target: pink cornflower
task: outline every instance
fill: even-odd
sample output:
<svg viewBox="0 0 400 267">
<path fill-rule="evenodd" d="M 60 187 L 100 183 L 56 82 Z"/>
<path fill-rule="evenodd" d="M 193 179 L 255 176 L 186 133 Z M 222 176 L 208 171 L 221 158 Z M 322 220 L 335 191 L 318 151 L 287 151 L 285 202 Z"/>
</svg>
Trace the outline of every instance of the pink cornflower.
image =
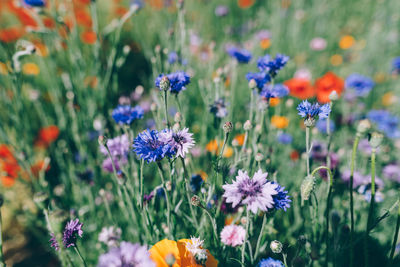
<svg viewBox="0 0 400 267">
<path fill-rule="evenodd" d="M 226 225 L 222 230 L 220 234 L 221 240 L 223 244 L 234 247 L 238 246 L 243 244 L 245 238 L 246 232 L 246 231 L 242 226 L 234 225 Z"/>
</svg>

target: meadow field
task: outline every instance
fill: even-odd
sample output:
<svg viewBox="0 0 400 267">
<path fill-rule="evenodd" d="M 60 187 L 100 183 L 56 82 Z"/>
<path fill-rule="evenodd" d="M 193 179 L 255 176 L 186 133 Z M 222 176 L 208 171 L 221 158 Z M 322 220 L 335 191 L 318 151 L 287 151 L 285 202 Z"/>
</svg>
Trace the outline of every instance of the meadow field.
<svg viewBox="0 0 400 267">
<path fill-rule="evenodd" d="M 298 266 L 351 267 L 400 266 L 400 0 L 33 0 L 0 0 L 0 266 L 198 267 L 233 266 L 283 267 Z"/>
</svg>

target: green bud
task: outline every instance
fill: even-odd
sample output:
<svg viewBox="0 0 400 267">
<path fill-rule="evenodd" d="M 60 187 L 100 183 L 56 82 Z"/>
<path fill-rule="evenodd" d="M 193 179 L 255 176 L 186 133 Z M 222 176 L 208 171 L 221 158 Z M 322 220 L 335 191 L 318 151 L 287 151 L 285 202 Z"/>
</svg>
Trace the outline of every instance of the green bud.
<svg viewBox="0 0 400 267">
<path fill-rule="evenodd" d="M 377 149 L 381 144 L 383 140 L 383 134 L 377 132 L 373 132 L 370 136 L 369 140 L 370 146 L 371 144 L 372 149 Z"/>
<path fill-rule="evenodd" d="M 232 132 L 233 128 L 233 126 L 232 122 L 228 121 L 229 122 L 225 122 L 224 126 L 223 124 L 223 129 L 225 133 L 229 133 Z"/>
<path fill-rule="evenodd" d="M 301 196 L 302 202 L 303 204 L 304 200 L 308 200 L 310 196 L 314 189 L 315 183 L 315 177 L 311 176 L 307 176 L 303 181 L 301 185 Z"/>
<path fill-rule="evenodd" d="M 282 243 L 276 240 L 275 240 L 270 243 L 270 248 L 274 254 L 275 253 L 278 254 L 282 252 L 283 247 Z"/>
<path fill-rule="evenodd" d="M 159 86 L 160 84 L 160 89 L 164 91 L 165 91 L 169 90 L 170 86 L 170 82 L 167 76 L 163 76 L 161 79 L 160 83 Z"/>
</svg>

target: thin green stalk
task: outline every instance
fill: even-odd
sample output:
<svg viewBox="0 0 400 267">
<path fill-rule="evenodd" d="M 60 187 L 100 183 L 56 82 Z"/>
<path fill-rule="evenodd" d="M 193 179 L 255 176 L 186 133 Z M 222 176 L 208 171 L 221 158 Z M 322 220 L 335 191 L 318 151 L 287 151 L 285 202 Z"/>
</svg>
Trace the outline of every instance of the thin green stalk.
<svg viewBox="0 0 400 267">
<path fill-rule="evenodd" d="M 85 266 L 87 266 L 86 262 L 82 256 L 77 245 L 75 245 L 74 248 L 75 251 L 78 255 L 83 264 L 83 266 L 87 267 Z"/>
<path fill-rule="evenodd" d="M 350 180 L 349 184 L 350 204 L 350 217 L 351 221 L 350 230 L 350 267 L 353 267 L 354 259 L 354 213 L 353 192 L 353 184 L 354 174 L 356 155 L 357 149 L 360 138 L 359 135 L 357 135 L 354 142 L 353 147 L 351 159 Z"/>
<path fill-rule="evenodd" d="M 3 242 L 2 235 L 2 218 L 1 209 L 2 203 L 0 203 L 0 265 L 1 267 L 6 266 L 5 263 L 3 255 L 3 251 L 2 246 Z M 3 202 L 3 199 L 0 199 L 1 202 Z"/>
<path fill-rule="evenodd" d="M 191 206 L 191 201 L 189 189 L 189 174 L 186 167 L 184 160 L 184 158 L 180 157 L 184 171 L 184 177 L 186 193 L 187 200 L 189 205 L 192 217 L 192 219 L 195 225 L 196 229 L 198 229 L 198 223 L 196 215 L 192 205 Z"/>
<path fill-rule="evenodd" d="M 245 263 L 245 251 L 246 243 L 248 239 L 249 224 L 250 218 L 250 214 L 248 209 L 246 209 L 246 233 L 245 237 L 241 250 L 241 262 L 242 266 L 246 266 Z"/>
<path fill-rule="evenodd" d="M 288 267 L 287 262 L 287 254 L 283 253 L 282 254 L 284 265 L 286 267 Z"/>
<path fill-rule="evenodd" d="M 369 267 L 368 243 L 368 239 L 370 231 L 370 226 L 372 222 L 373 218 L 374 209 L 375 203 L 375 175 L 376 155 L 376 149 L 372 147 L 371 160 L 371 196 L 369 209 L 367 221 L 367 225 L 365 235 L 364 244 L 364 248 L 365 266 Z"/>
<path fill-rule="evenodd" d="M 393 265 L 393 260 L 396 247 L 397 243 L 398 236 L 399 232 L 400 224 L 400 204 L 398 207 L 398 213 L 396 225 L 395 232 L 393 239 L 391 250 L 389 258 L 389 260 Z"/>
<path fill-rule="evenodd" d="M 166 90 L 164 90 L 163 98 L 164 100 L 164 108 L 165 118 L 167 126 L 167 128 L 170 128 L 170 124 L 168 118 L 168 91 Z"/>
<path fill-rule="evenodd" d="M 263 218 L 263 220 L 261 228 L 257 241 L 254 257 L 254 259 L 258 259 L 257 258 L 259 251 L 262 237 L 264 229 L 266 224 L 267 218 L 266 213 L 264 213 Z"/>
<path fill-rule="evenodd" d="M 207 209 L 208 208 L 202 207 L 204 211 L 205 211 L 209 218 L 211 222 L 213 229 L 214 235 L 214 239 L 216 242 L 217 245 L 218 243 L 218 233 L 216 224 L 215 220 L 211 215 Z"/>
<path fill-rule="evenodd" d="M 157 164 L 159 172 L 160 177 L 162 181 L 162 187 L 165 193 L 166 198 L 167 212 L 167 219 L 168 233 L 171 238 L 172 238 L 171 218 L 171 213 L 169 196 L 168 192 L 166 188 L 164 175 L 163 173 L 163 169 L 160 161 L 157 161 Z"/>
<path fill-rule="evenodd" d="M 330 155 L 331 145 L 332 137 L 331 133 L 330 120 L 330 112 L 326 121 L 326 130 L 328 138 L 327 151 L 326 161 L 327 165 L 328 168 L 331 169 L 331 159 Z M 332 101 L 328 104 L 330 105 L 330 109 L 332 110 Z"/>
<path fill-rule="evenodd" d="M 310 127 L 306 127 L 306 162 L 307 174 L 309 177 L 310 173 Z"/>
<path fill-rule="evenodd" d="M 144 161 L 145 160 L 141 159 L 140 166 L 140 181 L 139 179 L 140 185 L 140 202 L 139 200 L 140 209 L 143 210 L 143 204 L 144 206 L 143 201 L 144 201 L 143 198 L 144 185 L 142 184 L 144 184 L 143 175 L 143 169 Z"/>
</svg>

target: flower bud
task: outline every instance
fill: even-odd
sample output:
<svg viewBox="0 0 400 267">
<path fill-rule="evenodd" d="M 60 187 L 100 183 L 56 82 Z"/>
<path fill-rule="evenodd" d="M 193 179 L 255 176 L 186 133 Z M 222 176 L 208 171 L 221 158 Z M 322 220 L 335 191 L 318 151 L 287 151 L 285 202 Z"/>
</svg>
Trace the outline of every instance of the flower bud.
<svg viewBox="0 0 400 267">
<path fill-rule="evenodd" d="M 228 121 L 229 122 L 225 122 L 224 126 L 223 124 L 223 129 L 225 133 L 229 133 L 232 132 L 233 128 L 233 126 L 232 122 Z"/>
<path fill-rule="evenodd" d="M 191 200 L 191 204 L 194 206 L 200 206 L 201 202 L 200 198 L 196 195 L 195 195 L 193 196 L 192 196 Z"/>
<path fill-rule="evenodd" d="M 100 146 L 105 146 L 107 145 L 107 141 L 108 141 L 106 136 L 100 135 L 98 138 L 98 142 Z"/>
<path fill-rule="evenodd" d="M 182 116 L 180 112 L 176 112 L 174 117 L 174 121 L 177 123 L 180 123 L 182 120 Z"/>
<path fill-rule="evenodd" d="M 204 250 L 199 251 L 201 252 L 196 253 L 194 257 L 196 262 L 197 263 L 202 266 L 206 266 L 205 265 L 207 261 L 207 254 L 206 250 L 202 249 Z"/>
<path fill-rule="evenodd" d="M 180 124 L 179 123 L 175 123 L 172 128 L 173 132 L 178 132 L 180 128 Z"/>
<path fill-rule="evenodd" d="M 275 240 L 270 243 L 270 249 L 271 249 L 273 253 L 277 253 L 278 254 L 282 252 L 283 245 L 282 244 L 282 243 L 276 240 Z"/>
<path fill-rule="evenodd" d="M 170 86 L 170 82 L 167 76 L 163 76 L 161 79 L 160 83 L 159 84 L 161 90 L 165 91 L 169 90 Z"/>
<path fill-rule="evenodd" d="M 370 146 L 371 144 L 372 149 L 377 149 L 381 144 L 383 140 L 383 134 L 377 132 L 373 132 L 370 137 L 369 140 Z"/>
<path fill-rule="evenodd" d="M 339 97 L 338 93 L 334 90 L 330 93 L 329 98 L 331 101 L 335 101 L 339 99 Z"/>
<path fill-rule="evenodd" d="M 243 128 L 245 131 L 249 131 L 252 127 L 252 125 L 250 121 L 251 120 L 248 120 L 244 123 Z"/>
<path fill-rule="evenodd" d="M 310 196 L 314 189 L 315 183 L 315 178 L 312 176 L 307 176 L 303 181 L 301 185 L 301 196 L 302 202 L 303 204 L 304 200 L 308 200 Z"/>
<path fill-rule="evenodd" d="M 157 104 L 155 103 L 151 103 L 150 108 L 151 111 L 155 112 L 157 109 Z"/>
<path fill-rule="evenodd" d="M 304 121 L 304 125 L 307 127 L 314 127 L 316 122 L 315 118 L 309 117 L 310 118 L 306 118 Z"/>
<path fill-rule="evenodd" d="M 237 139 L 233 139 L 232 142 L 232 146 L 234 147 L 238 147 L 239 145 L 239 143 Z"/>
<path fill-rule="evenodd" d="M 262 161 L 264 157 L 263 156 L 261 153 L 257 153 L 255 156 L 255 160 L 258 162 Z"/>
<path fill-rule="evenodd" d="M 249 88 L 252 89 L 256 88 L 257 84 L 255 80 L 253 79 L 251 79 L 248 84 Z"/>
<path fill-rule="evenodd" d="M 371 128 L 371 124 L 369 120 L 365 119 L 360 121 L 357 127 L 357 134 L 360 135 L 364 134 Z"/>
</svg>

